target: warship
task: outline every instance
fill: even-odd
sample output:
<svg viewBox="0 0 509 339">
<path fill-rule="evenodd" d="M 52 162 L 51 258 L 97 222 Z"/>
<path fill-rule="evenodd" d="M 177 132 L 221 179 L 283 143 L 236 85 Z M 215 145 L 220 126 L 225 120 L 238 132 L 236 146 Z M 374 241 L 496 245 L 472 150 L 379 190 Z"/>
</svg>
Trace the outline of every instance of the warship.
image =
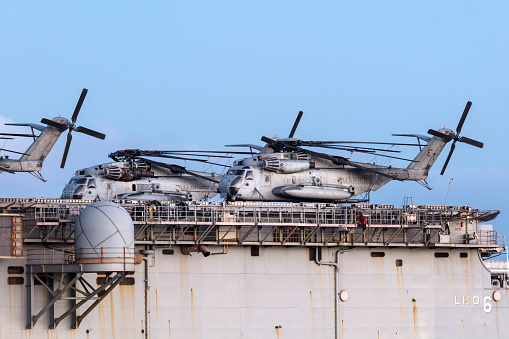
<svg viewBox="0 0 509 339">
<path fill-rule="evenodd" d="M 482 148 L 483 143 L 459 135 L 471 105 L 469 101 L 456 129 L 427 130 L 432 137 L 413 134 L 398 134 L 417 138 L 418 154 L 406 169 L 351 161 L 347 158 L 300 148 L 304 146 L 363 152 L 379 156 L 380 149 L 336 141 L 304 141 L 293 137 L 303 112 L 298 115 L 288 138 L 261 138 L 267 146 L 237 145 L 261 151 L 235 163 L 225 176 L 193 172 L 181 166 L 166 164 L 141 157 L 154 155 L 180 160 L 183 152 L 127 150 L 114 152 L 111 163 L 79 170 L 64 189 L 60 199 L 0 198 L 0 278 L 5 283 L 0 290 L 0 338 L 335 338 L 508 338 L 509 330 L 508 256 L 505 241 L 490 224 L 500 212 L 467 206 L 440 206 L 418 205 L 406 197 L 401 207 L 367 203 L 369 199 L 355 197 L 379 188 L 392 180 L 414 180 L 427 188 L 427 173 L 448 142 L 453 142 L 441 173 L 445 170 L 458 142 Z M 84 89 L 70 121 L 63 118 L 43 119 L 46 128 L 32 124 L 18 124 L 43 131 L 26 154 L 35 154 L 34 148 L 41 150 L 36 159 L 0 159 L 0 171 L 13 172 L 27 171 L 41 179 L 39 171 L 48 152 L 63 131 L 70 130 L 61 164 L 64 168 L 73 130 L 104 139 L 101 133 L 74 125 L 86 93 Z M 218 192 L 225 202 L 196 201 Z"/>
<path fill-rule="evenodd" d="M 66 199 L 2 198 L 0 202 L 0 278 L 4 283 L 0 296 L 3 317 L 0 321 L 0 338 L 463 338 L 509 338 L 507 276 L 508 270 L 504 240 L 489 223 L 500 211 L 480 210 L 467 206 L 437 206 L 415 205 L 408 198 L 402 206 L 365 204 L 238 202 L 161 202 L 155 205 L 145 201 L 121 200 L 110 202 Z M 119 210 L 120 205 L 132 224 L 130 235 L 123 234 L 112 215 L 103 208 Z M 88 211 L 97 211 L 97 222 Z M 93 225 L 85 232 L 86 223 Z"/>
</svg>

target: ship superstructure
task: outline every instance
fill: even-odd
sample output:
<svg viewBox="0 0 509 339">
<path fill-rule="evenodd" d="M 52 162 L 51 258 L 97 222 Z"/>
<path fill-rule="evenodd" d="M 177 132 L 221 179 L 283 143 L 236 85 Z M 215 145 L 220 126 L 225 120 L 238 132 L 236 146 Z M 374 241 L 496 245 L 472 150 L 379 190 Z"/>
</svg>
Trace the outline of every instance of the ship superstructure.
<svg viewBox="0 0 509 339">
<path fill-rule="evenodd" d="M 75 222 L 81 211 L 93 201 L 53 199 L 0 199 L 2 235 L 0 271 L 8 286 L 0 290 L 1 306 L 9 311 L 9 318 L 0 318 L 1 336 L 34 338 L 52 336 L 60 338 L 325 338 L 503 338 L 509 336 L 508 315 L 507 265 L 484 260 L 503 253 L 505 245 L 491 225 L 484 224 L 497 216 L 499 211 L 482 211 L 466 206 L 418 206 L 407 204 L 400 208 L 389 205 L 346 205 L 306 203 L 190 202 L 151 204 L 133 201 L 117 201 L 131 216 L 138 259 L 133 272 L 80 271 L 79 255 L 74 248 Z M 109 293 L 96 292 L 112 279 L 122 275 L 117 284 L 104 287 Z M 108 249 L 96 250 L 99 263 Z M 60 286 L 70 286 L 56 301 Z M 74 308 L 81 302 L 84 308 Z"/>
</svg>

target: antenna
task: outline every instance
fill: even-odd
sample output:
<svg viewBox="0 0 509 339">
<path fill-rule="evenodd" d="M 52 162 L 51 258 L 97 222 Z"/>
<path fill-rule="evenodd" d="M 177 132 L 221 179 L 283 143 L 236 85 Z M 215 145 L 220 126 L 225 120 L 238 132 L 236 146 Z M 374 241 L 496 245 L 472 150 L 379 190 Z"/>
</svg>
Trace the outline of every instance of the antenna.
<svg viewBox="0 0 509 339">
<path fill-rule="evenodd" d="M 449 183 L 447 192 L 444 204 L 445 207 L 446 205 L 446 204 L 450 188 L 451 184 L 453 180 L 453 178 L 451 178 Z"/>
</svg>

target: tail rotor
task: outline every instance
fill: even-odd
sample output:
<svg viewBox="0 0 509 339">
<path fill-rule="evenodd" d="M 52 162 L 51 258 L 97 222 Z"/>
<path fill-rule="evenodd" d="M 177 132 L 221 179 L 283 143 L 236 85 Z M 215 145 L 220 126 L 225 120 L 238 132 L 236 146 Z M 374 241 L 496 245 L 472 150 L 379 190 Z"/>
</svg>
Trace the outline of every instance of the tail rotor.
<svg viewBox="0 0 509 339">
<path fill-rule="evenodd" d="M 81 94 L 70 121 L 63 118 L 64 122 L 60 122 L 44 118 L 40 122 L 58 129 L 62 132 L 68 129 L 67 139 L 64 151 L 62 158 L 60 167 L 64 168 L 67 157 L 72 139 L 72 135 L 71 132 L 74 131 L 81 133 L 103 140 L 105 139 L 105 134 L 96 131 L 80 126 L 75 126 L 76 121 L 81 108 L 88 91 L 88 90 L 84 88 Z"/>
<path fill-rule="evenodd" d="M 472 104 L 470 101 L 468 101 L 456 129 L 456 133 L 447 129 L 450 133 L 446 133 L 439 131 L 431 129 L 428 130 L 428 134 L 439 137 L 443 139 L 447 142 L 453 140 L 450 150 L 440 174 L 443 175 L 446 169 L 454 151 L 456 142 L 462 142 L 479 148 L 483 148 L 484 143 L 469 138 L 460 136 L 461 131 Z"/>
</svg>

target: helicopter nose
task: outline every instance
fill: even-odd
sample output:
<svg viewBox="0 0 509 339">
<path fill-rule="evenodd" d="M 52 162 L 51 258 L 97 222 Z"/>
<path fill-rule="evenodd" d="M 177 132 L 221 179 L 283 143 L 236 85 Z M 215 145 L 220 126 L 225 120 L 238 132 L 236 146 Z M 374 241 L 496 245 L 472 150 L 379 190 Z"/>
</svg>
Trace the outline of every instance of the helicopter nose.
<svg viewBox="0 0 509 339">
<path fill-rule="evenodd" d="M 238 194 L 239 188 L 237 187 L 230 187 L 228 193 L 230 197 L 234 197 Z"/>
</svg>

